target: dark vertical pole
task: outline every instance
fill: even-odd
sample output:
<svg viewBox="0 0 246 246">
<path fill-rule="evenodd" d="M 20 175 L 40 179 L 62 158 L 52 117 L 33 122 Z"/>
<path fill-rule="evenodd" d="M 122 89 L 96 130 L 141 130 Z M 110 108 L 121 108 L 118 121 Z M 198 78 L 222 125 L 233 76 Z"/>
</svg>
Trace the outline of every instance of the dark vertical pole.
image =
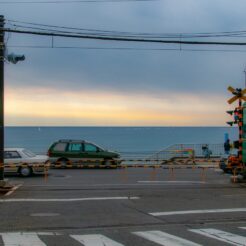
<svg viewBox="0 0 246 246">
<path fill-rule="evenodd" d="M 4 25 L 4 16 L 0 15 L 0 181 L 3 180 L 4 180 L 4 47 L 5 49 L 4 42 L 4 29 L 3 31 Z"/>
<path fill-rule="evenodd" d="M 243 131 L 242 127 L 243 125 L 243 121 L 242 123 L 243 118 L 242 109 L 243 111 L 242 105 L 242 101 L 243 100 L 239 99 L 239 113 L 238 118 L 239 134 L 239 148 L 238 155 L 240 163 L 242 163 L 242 153 L 243 151 L 242 152 L 243 145 L 242 147 Z"/>
</svg>

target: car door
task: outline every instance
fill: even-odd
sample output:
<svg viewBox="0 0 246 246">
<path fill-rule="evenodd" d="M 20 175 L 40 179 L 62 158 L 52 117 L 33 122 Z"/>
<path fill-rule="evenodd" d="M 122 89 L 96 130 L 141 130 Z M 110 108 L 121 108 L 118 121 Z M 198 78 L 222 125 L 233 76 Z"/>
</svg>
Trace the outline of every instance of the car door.
<svg viewBox="0 0 246 246">
<path fill-rule="evenodd" d="M 4 172 L 9 173 L 17 172 L 19 166 L 22 161 L 22 158 L 18 151 L 4 151 Z"/>
<path fill-rule="evenodd" d="M 78 142 L 71 142 L 70 144 L 69 142 L 67 149 L 65 157 L 67 157 L 70 161 L 75 162 L 80 160 L 81 159 L 82 147 L 82 143 Z"/>
<path fill-rule="evenodd" d="M 102 164 L 103 158 L 101 154 L 100 153 L 99 149 L 96 145 L 89 143 L 84 143 L 83 146 L 83 156 L 86 161 L 87 158 L 88 162 L 87 164 L 91 163 L 92 164 Z"/>
</svg>

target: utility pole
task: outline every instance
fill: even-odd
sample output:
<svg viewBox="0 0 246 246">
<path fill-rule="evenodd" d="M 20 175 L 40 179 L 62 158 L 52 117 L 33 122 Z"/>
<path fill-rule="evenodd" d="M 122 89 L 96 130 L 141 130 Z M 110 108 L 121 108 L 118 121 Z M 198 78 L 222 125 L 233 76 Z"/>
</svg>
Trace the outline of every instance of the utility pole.
<svg viewBox="0 0 246 246">
<path fill-rule="evenodd" d="M 0 15 L 0 187 L 1 185 L 1 180 L 3 183 L 4 177 L 4 52 L 5 48 L 4 39 L 4 16 L 2 15 Z"/>
<path fill-rule="evenodd" d="M 246 66 L 244 70 L 245 78 L 245 89 L 246 87 Z"/>
</svg>

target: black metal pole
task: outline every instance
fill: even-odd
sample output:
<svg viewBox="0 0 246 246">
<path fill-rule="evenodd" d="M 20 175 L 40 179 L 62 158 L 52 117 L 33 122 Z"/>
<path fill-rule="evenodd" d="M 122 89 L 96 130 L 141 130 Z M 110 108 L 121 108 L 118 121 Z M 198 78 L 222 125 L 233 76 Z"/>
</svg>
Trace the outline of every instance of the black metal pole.
<svg viewBox="0 0 246 246">
<path fill-rule="evenodd" d="M 0 181 L 4 180 L 4 48 L 5 50 L 4 41 L 4 30 L 3 32 L 4 24 L 4 16 L 0 15 Z"/>
</svg>

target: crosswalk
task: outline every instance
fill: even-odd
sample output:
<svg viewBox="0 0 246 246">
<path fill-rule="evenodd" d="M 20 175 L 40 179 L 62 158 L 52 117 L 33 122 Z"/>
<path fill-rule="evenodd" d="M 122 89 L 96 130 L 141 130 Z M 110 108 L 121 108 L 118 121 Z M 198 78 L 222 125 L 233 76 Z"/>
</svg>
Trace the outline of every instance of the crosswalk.
<svg viewBox="0 0 246 246">
<path fill-rule="evenodd" d="M 246 227 L 239 227 L 240 233 L 245 235 L 245 236 L 217 229 L 211 228 L 191 229 L 187 229 L 186 238 L 180 237 L 160 230 L 156 230 L 134 231 L 129 233 L 126 237 L 135 237 L 135 241 L 141 238 L 140 242 L 133 245 L 139 245 L 144 246 L 144 240 L 148 241 L 151 245 L 174 246 L 200 246 L 205 245 L 206 239 L 212 240 L 216 241 L 212 245 L 229 245 L 246 246 L 246 233 L 245 234 Z M 49 232 L 6 232 L 0 233 L 2 245 L 0 241 L 0 245 L 9 246 L 48 246 L 49 244 L 45 238 L 51 239 L 57 241 L 59 236 L 67 236 L 71 240 L 69 245 L 98 246 L 132 246 L 132 244 L 126 244 L 120 240 L 116 240 L 102 234 L 68 234 Z M 203 237 L 202 244 L 198 241 L 196 241 L 200 239 L 197 236 Z M 193 238 L 196 234 L 195 241 L 187 239 L 187 237 Z M 55 245 L 67 245 L 65 244 L 57 243 L 51 245 Z M 113 236 L 115 239 L 116 235 Z"/>
<path fill-rule="evenodd" d="M 167 246 L 165 245 L 172 246 L 181 246 L 179 245 L 186 246 L 198 246 L 201 244 L 197 244 L 187 240 L 161 231 L 146 231 L 144 232 L 134 232 L 134 234 L 144 238 L 152 242 L 154 242 L 160 245 L 162 245 Z"/>
</svg>

